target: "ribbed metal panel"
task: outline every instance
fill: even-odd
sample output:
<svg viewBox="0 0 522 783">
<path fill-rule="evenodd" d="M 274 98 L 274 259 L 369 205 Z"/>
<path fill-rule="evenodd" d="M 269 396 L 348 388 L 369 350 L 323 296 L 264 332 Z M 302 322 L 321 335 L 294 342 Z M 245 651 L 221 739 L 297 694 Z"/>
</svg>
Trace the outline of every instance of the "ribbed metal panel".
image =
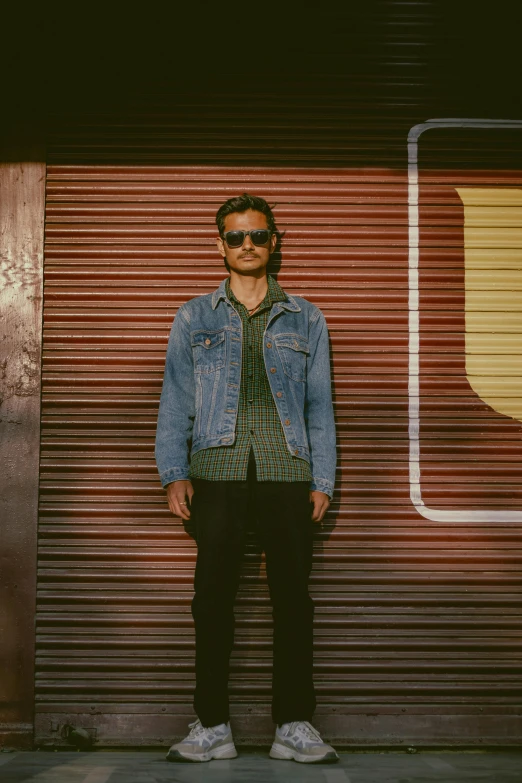
<svg viewBox="0 0 522 783">
<path fill-rule="evenodd" d="M 56 140 L 48 171 L 47 190 L 37 689 L 37 736 L 41 742 L 57 742 L 63 724 L 87 726 L 102 744 L 154 744 L 182 733 L 191 711 L 194 648 L 190 606 L 195 546 L 168 511 L 153 461 L 153 440 L 168 331 L 177 307 L 189 298 L 213 290 L 226 273 L 214 246 L 213 216 L 221 201 L 246 189 L 276 203 L 275 214 L 284 233 L 279 283 L 323 308 L 331 331 L 339 449 L 338 486 L 328 519 L 317 532 L 312 587 L 315 602 L 317 725 L 348 744 L 517 744 L 520 739 L 522 601 L 520 523 L 436 522 L 421 516 L 410 501 L 409 445 L 408 197 L 405 129 L 380 124 L 378 148 L 388 132 L 387 165 L 367 166 L 368 145 L 348 147 L 332 131 L 303 124 L 303 136 L 276 150 L 273 127 L 248 142 L 254 163 L 246 166 L 234 127 L 224 139 L 188 141 L 167 120 L 149 117 L 146 129 L 128 123 L 123 130 L 104 120 L 110 144 L 89 126 Z M 420 142 L 420 362 L 421 480 L 426 505 L 448 509 L 521 509 L 522 424 L 484 404 L 466 379 L 465 342 L 464 207 L 456 188 L 522 188 L 522 166 L 507 168 L 506 160 L 520 159 L 520 136 L 508 131 L 453 131 L 428 133 Z M 267 740 L 270 730 L 271 619 L 262 559 L 250 540 L 237 607 L 238 622 L 231 683 L 236 734 L 240 739 Z M 519 233 L 509 239 L 494 210 L 483 222 L 483 243 L 522 252 Z M 484 313 L 499 278 L 496 267 L 483 269 Z M 493 366 L 502 347 L 487 330 L 482 345 Z M 513 274 L 504 283 L 517 309 L 520 278 Z M 510 351 L 520 361 L 519 333 L 513 327 Z"/>
</svg>

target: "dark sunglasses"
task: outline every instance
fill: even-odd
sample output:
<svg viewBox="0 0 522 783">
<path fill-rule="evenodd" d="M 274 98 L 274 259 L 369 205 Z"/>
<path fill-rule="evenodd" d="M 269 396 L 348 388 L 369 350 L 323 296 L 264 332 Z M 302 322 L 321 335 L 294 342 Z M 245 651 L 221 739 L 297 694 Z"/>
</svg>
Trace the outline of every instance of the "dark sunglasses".
<svg viewBox="0 0 522 783">
<path fill-rule="evenodd" d="M 245 231 L 239 230 L 226 232 L 222 237 L 230 248 L 237 248 L 242 246 L 247 235 L 249 236 L 253 244 L 257 246 L 265 245 L 269 240 L 272 232 L 267 229 L 253 229 L 255 230 Z"/>
</svg>

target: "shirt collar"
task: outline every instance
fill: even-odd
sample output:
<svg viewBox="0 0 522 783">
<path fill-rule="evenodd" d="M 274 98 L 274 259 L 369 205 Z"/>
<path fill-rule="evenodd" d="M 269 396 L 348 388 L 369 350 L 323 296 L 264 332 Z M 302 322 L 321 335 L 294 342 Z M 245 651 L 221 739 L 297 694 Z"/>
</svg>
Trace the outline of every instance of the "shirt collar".
<svg viewBox="0 0 522 783">
<path fill-rule="evenodd" d="M 271 308 L 272 304 L 278 301 L 286 301 L 287 297 L 282 288 L 278 284 L 275 279 L 270 276 L 267 276 L 268 289 L 265 296 L 259 305 L 259 309 Z M 229 300 L 236 304 L 242 304 L 233 293 L 230 284 L 230 277 L 225 282 L 225 288 Z"/>
<path fill-rule="evenodd" d="M 297 312 L 301 309 L 294 298 L 284 292 L 284 291 L 274 278 L 269 275 L 267 276 L 268 288 L 267 293 L 261 304 L 263 307 L 267 306 L 271 307 L 274 303 L 278 302 L 282 308 Z M 221 299 L 230 301 L 231 299 L 237 301 L 230 288 L 229 282 L 230 278 L 226 278 L 212 294 L 212 308 L 215 309 Z"/>
</svg>

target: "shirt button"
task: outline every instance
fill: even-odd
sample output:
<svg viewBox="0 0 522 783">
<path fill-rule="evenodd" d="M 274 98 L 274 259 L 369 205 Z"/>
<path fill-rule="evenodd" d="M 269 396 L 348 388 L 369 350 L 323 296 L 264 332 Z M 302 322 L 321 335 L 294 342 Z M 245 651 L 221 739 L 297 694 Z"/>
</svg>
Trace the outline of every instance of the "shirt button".
<svg viewBox="0 0 522 783">
<path fill-rule="evenodd" d="M 272 374 L 276 372 L 276 367 L 275 369 L 274 367 L 270 369 L 270 371 Z"/>
<path fill-rule="evenodd" d="M 280 398 L 284 395 L 281 394 L 283 393 L 279 391 L 279 392 L 276 393 L 276 395 L 279 399 Z"/>
<path fill-rule="evenodd" d="M 206 339 L 205 340 L 205 345 L 209 345 L 211 344 L 211 340 L 208 338 Z"/>
<path fill-rule="evenodd" d="M 254 435 L 252 434 L 254 434 L 254 430 L 252 429 L 250 429 L 250 434 Z"/>
<path fill-rule="evenodd" d="M 272 343 L 270 342 L 269 341 L 266 345 L 267 348 L 271 348 L 272 347 Z"/>
<path fill-rule="evenodd" d="M 290 420 L 288 419 L 285 420 L 285 425 L 288 426 L 290 425 Z"/>
</svg>

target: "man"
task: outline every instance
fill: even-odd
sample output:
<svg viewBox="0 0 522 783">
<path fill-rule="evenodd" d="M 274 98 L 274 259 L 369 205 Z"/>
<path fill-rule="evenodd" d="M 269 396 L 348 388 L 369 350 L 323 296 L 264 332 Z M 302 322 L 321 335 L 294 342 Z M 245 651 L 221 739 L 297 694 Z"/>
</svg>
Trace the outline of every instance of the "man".
<svg viewBox="0 0 522 783">
<path fill-rule="evenodd" d="M 333 491 L 336 460 L 330 373 L 328 331 L 321 311 L 305 299 L 289 296 L 265 270 L 278 239 L 273 213 L 265 200 L 245 193 L 224 203 L 217 212 L 218 248 L 231 275 L 212 294 L 196 297 L 179 308 L 169 340 L 157 428 L 156 460 L 171 512 L 194 525 L 198 550 L 192 608 L 196 637 L 196 683 L 194 706 L 197 718 L 185 740 L 172 746 L 167 758 L 174 761 L 208 761 L 214 758 L 232 758 L 237 755 L 229 723 L 228 670 L 234 632 L 234 606 L 246 530 L 253 525 L 264 550 L 274 624 L 272 699 L 272 716 L 277 726 L 270 756 L 302 762 L 337 761 L 338 756 L 310 724 L 315 705 L 312 644 L 313 604 L 307 589 L 312 562 L 313 524 L 324 519 Z"/>
</svg>

